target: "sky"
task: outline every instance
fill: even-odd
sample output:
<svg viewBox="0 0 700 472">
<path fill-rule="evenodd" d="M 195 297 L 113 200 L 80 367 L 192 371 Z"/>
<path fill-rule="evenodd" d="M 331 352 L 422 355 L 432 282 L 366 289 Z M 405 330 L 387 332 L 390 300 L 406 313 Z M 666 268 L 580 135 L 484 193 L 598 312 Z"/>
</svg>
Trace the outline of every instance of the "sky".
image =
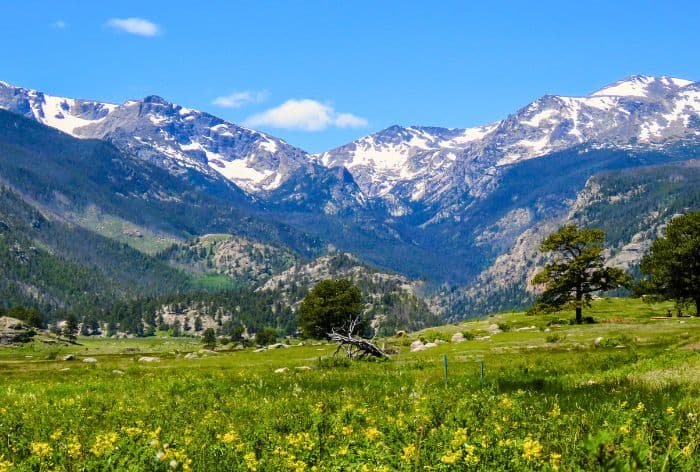
<svg viewBox="0 0 700 472">
<path fill-rule="evenodd" d="M 0 0 L 0 80 L 55 95 L 120 103 L 154 94 L 181 105 L 203 110 L 233 122 L 268 132 L 313 153 L 327 150 L 395 124 L 470 128 L 499 120 L 544 94 L 584 95 L 631 74 L 666 75 L 700 81 L 700 2 L 690 1 L 485 2 L 449 1 L 207 1 L 65 1 Z"/>
</svg>

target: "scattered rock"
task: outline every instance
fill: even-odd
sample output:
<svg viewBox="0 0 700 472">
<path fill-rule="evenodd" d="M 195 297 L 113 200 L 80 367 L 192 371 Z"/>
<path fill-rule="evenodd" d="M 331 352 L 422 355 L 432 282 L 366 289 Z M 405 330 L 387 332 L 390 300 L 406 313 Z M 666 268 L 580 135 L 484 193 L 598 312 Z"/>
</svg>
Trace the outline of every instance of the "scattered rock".
<svg viewBox="0 0 700 472">
<path fill-rule="evenodd" d="M 481 336 L 473 338 L 478 341 L 483 341 L 490 340 L 491 338 L 491 336 Z"/>
<path fill-rule="evenodd" d="M 283 367 L 275 370 L 274 373 L 279 373 L 277 374 L 286 373 L 289 369 L 287 367 Z"/>
<path fill-rule="evenodd" d="M 438 344 L 437 344 L 433 342 L 430 342 L 423 345 L 424 349 L 433 348 L 433 347 L 437 347 Z"/>
<path fill-rule="evenodd" d="M 491 335 L 501 333 L 502 331 L 498 326 L 497 324 L 492 324 L 488 326 L 487 330 Z"/>
<path fill-rule="evenodd" d="M 535 331 L 538 329 L 537 327 L 533 325 L 534 326 L 524 327 L 518 328 L 513 331 L 519 332 L 526 331 Z"/>
<path fill-rule="evenodd" d="M 451 342 L 456 343 L 461 343 L 465 341 L 466 340 L 464 336 L 461 332 L 458 332 L 454 334 L 451 339 Z"/>
<path fill-rule="evenodd" d="M 218 353 L 214 351 L 206 349 L 203 349 L 199 351 L 199 354 L 206 355 L 215 355 Z"/>
<path fill-rule="evenodd" d="M 410 344 L 410 351 L 412 352 L 416 352 L 424 350 L 425 348 L 424 344 L 419 340 L 417 340 Z"/>
<path fill-rule="evenodd" d="M 112 374 L 117 375 L 122 375 L 126 374 L 122 371 L 117 369 L 113 370 L 112 369 Z"/>
<path fill-rule="evenodd" d="M 547 333 L 551 332 L 551 328 L 547 327 L 544 331 L 546 333 Z"/>
<path fill-rule="evenodd" d="M 406 331 L 400 330 L 396 332 L 395 337 L 405 337 L 407 335 Z"/>
<path fill-rule="evenodd" d="M 433 344 L 439 345 L 442 344 L 446 344 L 446 341 L 439 339 L 435 339 L 433 342 Z"/>
<path fill-rule="evenodd" d="M 66 367 L 59 370 L 63 371 L 68 371 L 71 369 L 68 367 Z"/>
<path fill-rule="evenodd" d="M 160 358 L 159 357 L 149 356 L 143 356 L 138 359 L 138 362 L 147 363 L 155 363 L 160 362 Z"/>
<path fill-rule="evenodd" d="M 97 363 L 97 359 L 92 357 L 87 357 L 82 360 L 83 363 Z"/>
<path fill-rule="evenodd" d="M 259 348 L 253 351 L 257 353 L 266 351 L 267 349 L 263 347 L 264 348 Z"/>
<path fill-rule="evenodd" d="M 290 347 L 288 345 L 281 343 L 276 343 L 267 346 L 267 349 L 277 349 Z"/>
<path fill-rule="evenodd" d="M 75 360 L 75 356 L 71 354 L 65 356 L 61 359 L 64 361 L 73 361 Z"/>
<path fill-rule="evenodd" d="M 199 356 L 198 355 L 196 352 L 190 352 L 184 356 L 184 359 L 198 359 Z"/>
<path fill-rule="evenodd" d="M 594 345 L 596 346 L 600 346 L 603 340 L 603 337 L 599 336 L 594 339 Z"/>
<path fill-rule="evenodd" d="M 308 371 L 312 370 L 312 367 L 304 365 L 305 366 L 299 366 L 295 367 L 295 370 L 300 371 Z"/>
</svg>

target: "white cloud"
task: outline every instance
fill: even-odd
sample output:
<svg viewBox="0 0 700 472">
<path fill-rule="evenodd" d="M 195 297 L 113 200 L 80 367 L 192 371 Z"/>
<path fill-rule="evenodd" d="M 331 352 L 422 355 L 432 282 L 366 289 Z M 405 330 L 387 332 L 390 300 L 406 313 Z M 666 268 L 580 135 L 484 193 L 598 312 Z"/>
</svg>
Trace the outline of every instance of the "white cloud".
<svg viewBox="0 0 700 472">
<path fill-rule="evenodd" d="M 131 34 L 150 37 L 159 35 L 161 31 L 158 25 L 148 20 L 142 18 L 132 17 L 123 19 L 117 18 L 113 18 L 108 21 L 107 24 L 111 28 Z"/>
<path fill-rule="evenodd" d="M 57 20 L 50 24 L 51 29 L 52 28 L 59 29 L 64 29 L 68 27 L 68 23 L 62 20 Z"/>
<path fill-rule="evenodd" d="M 267 91 L 243 91 L 239 92 L 234 92 L 228 95 L 217 97 L 212 102 L 214 105 L 225 108 L 239 108 L 245 105 L 253 103 L 262 103 L 267 99 L 269 95 Z"/>
<path fill-rule="evenodd" d="M 308 131 L 322 131 L 329 127 L 348 128 L 355 128 L 368 126 L 367 120 L 349 113 L 338 113 L 332 106 L 310 99 L 291 99 L 276 107 L 250 117 L 245 121 L 248 126 L 269 126 L 288 129 Z"/>
</svg>

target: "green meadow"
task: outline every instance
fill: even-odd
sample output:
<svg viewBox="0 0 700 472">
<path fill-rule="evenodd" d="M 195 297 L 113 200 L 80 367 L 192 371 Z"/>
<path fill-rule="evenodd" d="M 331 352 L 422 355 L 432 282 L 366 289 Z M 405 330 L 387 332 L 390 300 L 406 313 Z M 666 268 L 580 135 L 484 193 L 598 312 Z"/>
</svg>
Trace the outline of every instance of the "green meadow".
<svg viewBox="0 0 700 472">
<path fill-rule="evenodd" d="M 513 312 L 376 341 L 395 352 L 389 361 L 350 361 L 333 356 L 335 345 L 313 342 L 260 352 L 228 345 L 215 352 L 205 350 L 197 339 L 158 337 L 135 339 L 79 339 L 77 346 L 35 343 L 0 350 L 0 471 L 81 471 L 146 470 L 251 471 L 572 470 L 700 470 L 700 318 L 650 319 L 665 315 L 673 304 L 647 304 L 635 299 L 601 299 L 584 314 L 595 318 L 595 324 L 569 325 L 573 312 L 531 316 Z M 446 341 L 419 352 L 409 352 L 415 340 Z M 459 331 L 468 339 L 459 343 L 449 341 Z M 157 362 L 143 362 L 143 357 L 159 358 Z M 61 360 L 70 353 L 75 360 Z M 184 358 L 195 351 L 197 358 Z"/>
</svg>

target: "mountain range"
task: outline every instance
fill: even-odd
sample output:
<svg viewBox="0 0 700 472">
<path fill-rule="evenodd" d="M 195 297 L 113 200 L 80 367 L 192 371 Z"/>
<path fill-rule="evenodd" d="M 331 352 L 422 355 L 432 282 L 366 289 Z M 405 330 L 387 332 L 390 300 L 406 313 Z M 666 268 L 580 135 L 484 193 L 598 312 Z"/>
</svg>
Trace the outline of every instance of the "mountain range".
<svg viewBox="0 0 700 472">
<path fill-rule="evenodd" d="M 58 97 L 0 82 L 0 107 L 9 113 L 0 114 L 0 180 L 29 204 L 69 223 L 153 254 L 170 244 L 211 233 L 224 233 L 279 246 L 301 258 L 312 259 L 337 250 L 350 253 L 378 269 L 420 279 L 434 292 L 430 304 L 447 317 L 473 316 L 489 309 L 517 306 L 528 301 L 527 275 L 543 233 L 568 220 L 610 227 L 611 212 L 592 218 L 590 213 L 614 175 L 629 185 L 648 186 L 635 197 L 650 201 L 652 174 L 666 184 L 653 225 L 660 228 L 671 216 L 666 209 L 694 208 L 696 166 L 683 163 L 700 155 L 700 82 L 668 77 L 632 76 L 581 97 L 546 95 L 497 122 L 474 128 L 391 127 L 327 152 L 311 154 L 274 137 L 153 96 L 118 104 Z M 631 256 L 628 245 L 644 244 L 653 231 L 616 234 L 610 259 L 632 267 L 641 255 Z M 624 185 L 615 191 L 633 192 Z"/>
</svg>

